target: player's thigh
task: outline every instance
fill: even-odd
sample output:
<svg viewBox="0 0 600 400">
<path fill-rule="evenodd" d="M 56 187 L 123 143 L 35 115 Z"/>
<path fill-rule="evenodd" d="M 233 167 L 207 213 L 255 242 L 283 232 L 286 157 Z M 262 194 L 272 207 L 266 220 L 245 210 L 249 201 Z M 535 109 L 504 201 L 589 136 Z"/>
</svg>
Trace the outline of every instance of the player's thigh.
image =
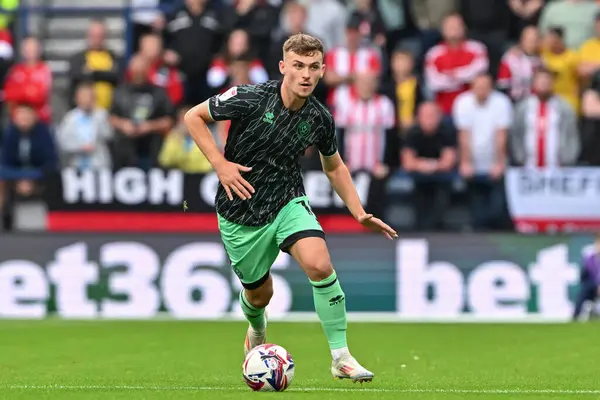
<svg viewBox="0 0 600 400">
<path fill-rule="evenodd" d="M 279 249 L 275 241 L 275 230 L 273 225 L 269 225 L 261 227 L 251 227 L 235 224 L 228 221 L 219 216 L 219 228 L 222 240 L 234 271 L 245 288 L 251 290 L 256 290 L 260 288 L 268 281 L 270 268 L 279 254 Z"/>
<path fill-rule="evenodd" d="M 303 269 L 311 280 L 318 281 L 328 277 L 333 271 L 330 257 L 325 240 L 325 235 L 316 217 L 312 211 L 306 197 L 301 197 L 290 202 L 280 213 L 277 220 L 277 227 L 276 240 L 281 250 L 292 255 Z"/>
</svg>

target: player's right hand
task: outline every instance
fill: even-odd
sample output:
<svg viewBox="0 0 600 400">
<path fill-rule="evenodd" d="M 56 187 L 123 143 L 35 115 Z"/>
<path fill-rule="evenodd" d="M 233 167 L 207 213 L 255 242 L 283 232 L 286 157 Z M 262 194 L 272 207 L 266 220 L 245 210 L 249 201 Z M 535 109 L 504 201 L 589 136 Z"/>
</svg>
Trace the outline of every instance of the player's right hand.
<svg viewBox="0 0 600 400">
<path fill-rule="evenodd" d="M 227 161 L 215 168 L 218 177 L 225 190 L 230 201 L 234 200 L 233 199 L 232 191 L 243 200 L 251 199 L 251 194 L 255 193 L 254 188 L 241 176 L 241 172 L 248 172 L 252 170 L 252 168 Z"/>
</svg>

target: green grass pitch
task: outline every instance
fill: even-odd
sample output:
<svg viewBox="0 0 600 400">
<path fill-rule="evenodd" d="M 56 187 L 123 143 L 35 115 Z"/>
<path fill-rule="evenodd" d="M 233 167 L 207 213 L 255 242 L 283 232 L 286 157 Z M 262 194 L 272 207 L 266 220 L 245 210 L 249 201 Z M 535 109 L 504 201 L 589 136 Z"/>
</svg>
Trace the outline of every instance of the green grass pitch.
<svg viewBox="0 0 600 400">
<path fill-rule="evenodd" d="M 333 380 L 329 372 L 330 356 L 319 323 L 294 323 L 272 322 L 269 326 L 269 341 L 286 347 L 292 353 L 297 369 L 292 386 L 285 393 L 253 393 L 240 377 L 246 324 L 239 322 L 124 321 L 0 321 L 0 399 L 14 400 L 21 399 L 227 399 L 404 399 L 419 400 L 442 399 L 600 399 L 600 334 L 597 324 L 536 325 L 400 324 L 349 323 L 349 345 L 357 359 L 377 375 L 372 383 L 363 385 Z"/>
</svg>

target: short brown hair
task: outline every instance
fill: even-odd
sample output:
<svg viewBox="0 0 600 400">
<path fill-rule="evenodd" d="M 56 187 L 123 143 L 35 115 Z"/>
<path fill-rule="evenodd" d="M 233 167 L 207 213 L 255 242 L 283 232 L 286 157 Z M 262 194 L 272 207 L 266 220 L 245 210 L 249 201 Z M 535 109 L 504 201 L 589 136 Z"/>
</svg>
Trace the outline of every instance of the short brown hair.
<svg viewBox="0 0 600 400">
<path fill-rule="evenodd" d="M 307 34 L 299 33 L 289 37 L 286 41 L 283 46 L 283 53 L 293 52 L 299 55 L 304 56 L 312 56 L 319 51 L 323 56 L 324 52 L 324 47 L 323 42 L 319 39 L 313 36 Z"/>
</svg>

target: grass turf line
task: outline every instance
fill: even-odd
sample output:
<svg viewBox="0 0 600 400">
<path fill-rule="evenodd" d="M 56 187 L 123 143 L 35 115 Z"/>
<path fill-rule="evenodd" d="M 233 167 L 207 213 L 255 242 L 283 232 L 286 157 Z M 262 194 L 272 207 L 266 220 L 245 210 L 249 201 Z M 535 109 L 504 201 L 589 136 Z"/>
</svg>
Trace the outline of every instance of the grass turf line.
<svg viewBox="0 0 600 400">
<path fill-rule="evenodd" d="M 274 323 L 269 325 L 269 341 L 282 345 L 290 351 L 297 365 L 296 375 L 290 391 L 282 394 L 252 393 L 241 380 L 242 348 L 246 325 L 242 323 L 175 321 L 0 321 L 0 399 L 185 399 L 248 398 L 282 396 L 298 399 L 461 399 L 481 398 L 506 399 L 588 399 L 600 397 L 600 368 L 595 362 L 600 356 L 596 324 L 530 325 L 349 324 L 349 346 L 356 358 L 376 374 L 375 382 L 361 386 L 347 381 L 334 381 L 329 372 L 330 356 L 320 325 L 316 323 Z"/>
</svg>

